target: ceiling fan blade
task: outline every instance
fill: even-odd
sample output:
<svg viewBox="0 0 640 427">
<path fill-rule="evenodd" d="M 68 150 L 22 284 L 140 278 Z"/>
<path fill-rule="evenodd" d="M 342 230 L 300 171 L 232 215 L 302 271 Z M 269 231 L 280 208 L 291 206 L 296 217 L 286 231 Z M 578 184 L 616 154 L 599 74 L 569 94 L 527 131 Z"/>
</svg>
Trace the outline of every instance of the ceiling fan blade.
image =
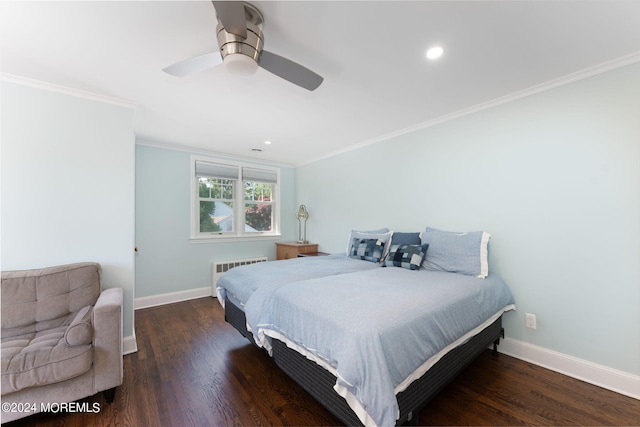
<svg viewBox="0 0 640 427">
<path fill-rule="evenodd" d="M 323 77 L 310 70 L 305 67 L 290 60 L 268 51 L 263 50 L 260 57 L 259 65 L 263 68 L 272 73 L 292 83 L 311 91 L 315 90 L 323 81 Z"/>
<path fill-rule="evenodd" d="M 234 34 L 246 40 L 247 35 L 246 18 L 244 5 L 243 1 L 212 1 L 218 18 L 227 32 Z"/>
<path fill-rule="evenodd" d="M 223 62 L 219 51 L 215 51 L 178 62 L 163 69 L 164 72 L 178 77 L 182 77 L 200 72 L 220 64 Z"/>
</svg>

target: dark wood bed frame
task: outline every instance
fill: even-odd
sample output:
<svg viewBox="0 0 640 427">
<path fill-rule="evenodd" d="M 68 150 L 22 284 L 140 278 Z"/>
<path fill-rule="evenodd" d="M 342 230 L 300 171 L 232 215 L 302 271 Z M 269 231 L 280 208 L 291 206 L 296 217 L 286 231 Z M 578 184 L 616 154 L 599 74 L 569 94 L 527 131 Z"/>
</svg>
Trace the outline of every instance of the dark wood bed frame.
<svg viewBox="0 0 640 427">
<path fill-rule="evenodd" d="M 410 384 L 408 388 L 396 396 L 400 411 L 400 417 L 397 421 L 398 426 L 405 423 L 416 423 L 418 419 L 418 412 L 477 357 L 493 344 L 493 353 L 497 355 L 497 346 L 504 333 L 500 317 L 486 328 L 463 344 L 455 348 L 445 355 L 421 377 Z M 328 371 L 299 353 L 291 349 L 279 340 L 272 339 L 273 358 L 278 366 L 335 416 L 347 425 L 362 425 L 361 421 L 347 404 L 345 399 L 338 395 L 333 388 L 336 382 L 336 377 Z M 251 333 L 247 331 L 245 312 L 226 298 L 225 305 L 225 320 L 253 343 L 254 339 Z"/>
</svg>

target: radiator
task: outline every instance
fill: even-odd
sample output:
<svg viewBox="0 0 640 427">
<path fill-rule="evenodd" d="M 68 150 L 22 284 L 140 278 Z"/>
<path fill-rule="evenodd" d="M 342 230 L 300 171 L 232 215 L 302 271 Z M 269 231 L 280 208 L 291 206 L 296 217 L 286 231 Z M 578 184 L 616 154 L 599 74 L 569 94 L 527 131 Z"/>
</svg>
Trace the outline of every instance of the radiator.
<svg viewBox="0 0 640 427">
<path fill-rule="evenodd" d="M 219 278 L 223 273 L 235 267 L 262 262 L 268 261 L 268 257 L 261 257 L 257 258 L 237 260 L 217 262 L 212 262 L 212 294 L 215 298 L 216 294 L 216 285 Z"/>
</svg>

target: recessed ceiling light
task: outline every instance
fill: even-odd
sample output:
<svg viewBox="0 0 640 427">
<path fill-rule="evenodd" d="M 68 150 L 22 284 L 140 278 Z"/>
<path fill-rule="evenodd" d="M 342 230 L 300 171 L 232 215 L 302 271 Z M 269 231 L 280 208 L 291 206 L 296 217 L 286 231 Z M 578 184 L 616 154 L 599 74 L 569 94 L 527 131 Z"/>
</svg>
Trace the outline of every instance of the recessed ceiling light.
<svg viewBox="0 0 640 427">
<path fill-rule="evenodd" d="M 266 145 L 270 145 L 272 142 L 273 141 L 267 140 L 264 142 Z"/>
<path fill-rule="evenodd" d="M 438 46 L 434 46 L 434 47 L 429 48 L 426 53 L 427 58 L 431 60 L 434 60 L 440 58 L 444 52 L 442 47 Z"/>
</svg>

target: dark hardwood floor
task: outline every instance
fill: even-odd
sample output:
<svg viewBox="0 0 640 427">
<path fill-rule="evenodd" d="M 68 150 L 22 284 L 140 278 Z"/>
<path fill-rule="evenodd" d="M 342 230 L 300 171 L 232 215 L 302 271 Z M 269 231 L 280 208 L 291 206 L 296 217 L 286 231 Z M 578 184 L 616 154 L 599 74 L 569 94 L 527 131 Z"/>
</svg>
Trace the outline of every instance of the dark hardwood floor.
<svg viewBox="0 0 640 427">
<path fill-rule="evenodd" d="M 224 321 L 223 310 L 215 299 L 204 298 L 136 311 L 137 353 L 125 356 L 124 384 L 117 390 L 114 403 L 107 405 L 102 394 L 80 401 L 100 405 L 100 413 L 39 414 L 5 425 L 10 426 L 207 426 L 319 426 L 340 425 L 338 421 L 283 373 L 262 350 L 255 347 Z M 504 355 L 495 357 L 488 351 L 482 355 L 420 413 L 419 424 L 449 426 L 462 425 L 627 426 L 640 425 L 640 401 L 611 392 Z"/>
</svg>

